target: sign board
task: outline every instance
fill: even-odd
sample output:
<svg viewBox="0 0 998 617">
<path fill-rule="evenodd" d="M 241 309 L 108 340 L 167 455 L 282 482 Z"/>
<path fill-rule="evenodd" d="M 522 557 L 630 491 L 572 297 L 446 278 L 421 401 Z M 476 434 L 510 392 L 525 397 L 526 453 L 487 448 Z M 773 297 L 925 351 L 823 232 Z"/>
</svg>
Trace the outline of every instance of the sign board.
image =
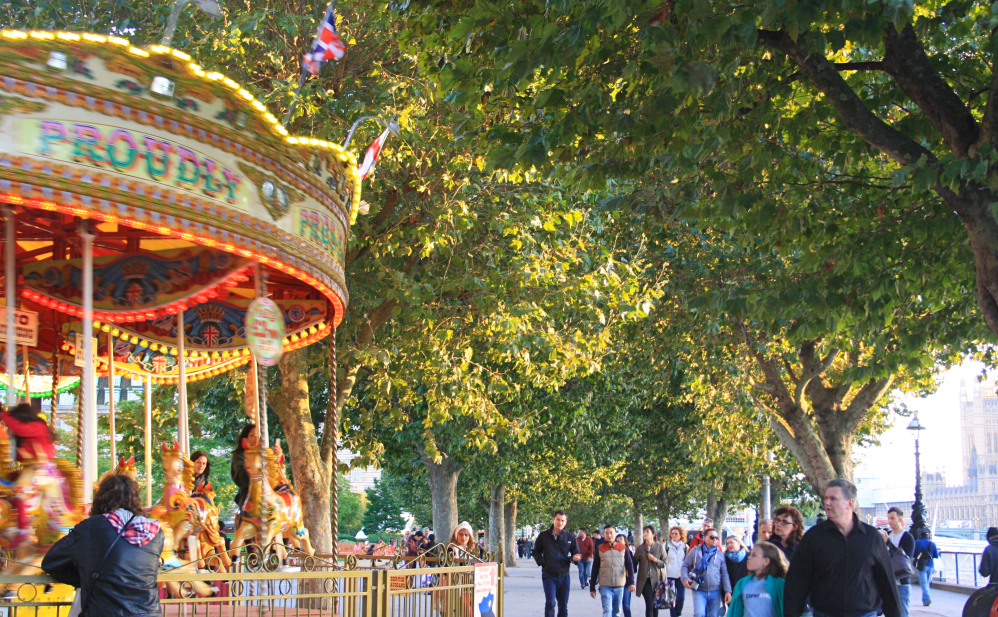
<svg viewBox="0 0 998 617">
<path fill-rule="evenodd" d="M 249 347 L 259 363 L 264 366 L 275 366 L 283 354 L 282 340 L 284 335 L 284 323 L 283 312 L 274 301 L 268 298 L 256 298 L 250 305 L 246 314 L 245 328 Z"/>
<path fill-rule="evenodd" d="M 475 565 L 474 584 L 474 617 L 495 617 L 496 613 L 498 593 L 498 563 L 479 563 Z"/>
<path fill-rule="evenodd" d="M 85 364 L 84 351 L 82 347 L 78 349 L 74 359 L 74 366 L 84 368 Z M 93 366 L 96 367 L 97 363 L 98 338 L 94 336 L 92 339 L 92 352 Z"/>
<path fill-rule="evenodd" d="M 15 309 L 15 343 L 18 345 L 25 345 L 33 347 L 37 346 L 39 329 L 38 313 L 30 311 L 20 310 Z M 6 306 L 0 306 L 0 339 L 7 341 L 7 331 Z"/>
<path fill-rule="evenodd" d="M 403 591 L 407 589 L 406 576 L 393 576 L 389 575 L 389 591 Z"/>
</svg>

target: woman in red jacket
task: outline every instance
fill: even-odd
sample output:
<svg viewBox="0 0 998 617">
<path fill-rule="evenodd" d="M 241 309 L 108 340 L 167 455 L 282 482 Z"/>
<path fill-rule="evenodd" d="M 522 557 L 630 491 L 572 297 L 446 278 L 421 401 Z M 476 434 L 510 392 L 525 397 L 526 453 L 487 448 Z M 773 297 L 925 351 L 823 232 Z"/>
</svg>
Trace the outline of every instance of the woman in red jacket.
<svg viewBox="0 0 998 617">
<path fill-rule="evenodd" d="M 0 419 L 6 426 L 8 430 L 16 439 L 16 460 L 24 465 L 14 484 L 14 505 L 17 511 L 17 520 L 20 533 L 13 543 L 13 547 L 18 546 L 27 535 L 31 524 L 26 507 L 21 498 L 26 489 L 30 490 L 35 481 L 34 473 L 36 466 L 29 463 L 53 464 L 56 454 L 54 443 L 54 436 L 47 423 L 29 404 L 24 403 L 0 414 Z"/>
</svg>

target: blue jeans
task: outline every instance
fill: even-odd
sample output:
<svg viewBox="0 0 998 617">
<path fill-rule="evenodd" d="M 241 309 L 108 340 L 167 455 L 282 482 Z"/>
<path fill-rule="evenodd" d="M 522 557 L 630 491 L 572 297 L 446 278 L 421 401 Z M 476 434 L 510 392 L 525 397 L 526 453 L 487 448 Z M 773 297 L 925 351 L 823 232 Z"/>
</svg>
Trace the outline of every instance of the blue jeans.
<svg viewBox="0 0 998 617">
<path fill-rule="evenodd" d="M 927 605 L 931 600 L 930 592 L 931 578 L 934 571 L 934 567 L 928 566 L 923 570 L 918 571 L 920 585 L 923 605 Z"/>
<path fill-rule="evenodd" d="M 720 608 L 722 595 L 720 589 L 707 591 L 693 590 L 694 612 L 695 617 L 718 617 Z"/>
<path fill-rule="evenodd" d="M 899 585 L 897 586 L 900 603 L 899 617 L 909 617 L 909 609 L 911 589 L 910 584 L 904 585 Z"/>
<path fill-rule="evenodd" d="M 599 589 L 603 612 L 603 617 L 619 617 L 624 587 L 608 587 L 600 586 Z"/>
<path fill-rule="evenodd" d="M 676 593 L 676 598 L 674 606 L 670 610 L 670 617 L 679 617 L 681 616 L 684 604 L 686 589 L 679 578 L 673 579 L 671 578 L 667 580 L 674 582 Z"/>
<path fill-rule="evenodd" d="M 622 608 L 623 617 L 632 617 L 630 609 L 631 599 L 631 593 L 628 586 L 623 587 Z"/>
<path fill-rule="evenodd" d="M 591 576 L 593 562 L 585 559 L 580 559 L 577 563 L 579 570 L 579 577 L 580 583 L 583 588 L 589 587 Z"/>
<path fill-rule="evenodd" d="M 560 577 L 551 577 L 547 575 L 542 575 L 542 580 L 545 596 L 545 617 L 556 617 L 555 608 L 557 604 L 557 617 L 567 617 L 567 605 L 571 583 L 570 574 L 566 574 Z"/>
</svg>

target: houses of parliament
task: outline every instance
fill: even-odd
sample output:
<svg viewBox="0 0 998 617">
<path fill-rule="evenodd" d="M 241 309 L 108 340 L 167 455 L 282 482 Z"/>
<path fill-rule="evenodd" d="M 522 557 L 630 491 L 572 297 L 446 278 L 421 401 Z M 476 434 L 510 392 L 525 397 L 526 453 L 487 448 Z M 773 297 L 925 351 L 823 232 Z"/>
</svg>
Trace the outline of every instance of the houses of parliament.
<svg viewBox="0 0 998 617">
<path fill-rule="evenodd" d="M 959 486 L 947 486 L 944 474 L 940 472 L 925 473 L 922 480 L 923 498 L 928 510 L 929 524 L 935 518 L 939 526 L 960 522 L 972 524 L 975 529 L 998 526 L 998 393 L 998 383 L 990 379 L 986 382 L 976 382 L 969 386 L 961 381 L 959 396 L 961 431 L 961 464 L 963 484 Z"/>
</svg>

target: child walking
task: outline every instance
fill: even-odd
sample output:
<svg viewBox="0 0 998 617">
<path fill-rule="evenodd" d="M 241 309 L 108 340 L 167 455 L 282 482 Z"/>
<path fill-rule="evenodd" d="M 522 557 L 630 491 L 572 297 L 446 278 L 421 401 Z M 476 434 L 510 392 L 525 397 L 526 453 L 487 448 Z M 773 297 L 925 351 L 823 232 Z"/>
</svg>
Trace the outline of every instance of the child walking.
<svg viewBox="0 0 998 617">
<path fill-rule="evenodd" d="M 728 617 L 744 617 L 748 615 L 755 617 L 783 617 L 784 582 L 788 566 L 784 553 L 775 545 L 766 541 L 759 541 L 753 548 L 746 560 L 749 574 L 737 582 L 734 587 Z"/>
</svg>

